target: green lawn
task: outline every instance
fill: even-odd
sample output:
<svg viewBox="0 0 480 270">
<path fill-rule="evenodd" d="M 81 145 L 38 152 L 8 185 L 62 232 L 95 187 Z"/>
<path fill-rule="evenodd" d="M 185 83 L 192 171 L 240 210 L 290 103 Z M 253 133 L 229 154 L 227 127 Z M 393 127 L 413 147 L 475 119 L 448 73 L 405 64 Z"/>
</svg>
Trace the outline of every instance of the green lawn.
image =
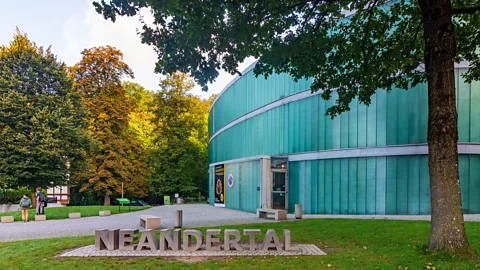
<svg viewBox="0 0 480 270">
<path fill-rule="evenodd" d="M 75 212 L 80 212 L 82 217 L 95 216 L 99 216 L 99 211 L 106 210 L 110 210 L 112 215 L 119 213 L 119 206 L 68 206 L 66 207 L 54 207 L 50 208 L 48 207 L 44 209 L 48 220 L 55 219 L 63 219 L 68 218 L 69 214 Z M 15 221 L 22 221 L 20 209 L 19 211 L 8 212 L 4 213 L 0 213 L 0 217 L 3 216 L 14 216 Z M 150 206 L 145 207 L 139 206 L 130 206 L 130 212 L 142 210 L 150 208 Z M 29 220 L 34 220 L 35 211 L 34 207 L 29 210 Z M 128 206 L 121 206 L 121 213 L 129 212 Z"/>
<path fill-rule="evenodd" d="M 291 229 L 292 235 L 292 242 L 301 243 L 311 243 L 315 244 L 327 252 L 327 256 L 258 257 L 250 258 L 217 258 L 199 262 L 183 262 L 165 258 L 54 258 L 57 254 L 63 250 L 95 243 L 93 236 L 35 240 L 0 243 L 0 265 L 5 269 L 31 269 L 35 268 L 50 269 L 58 268 L 93 269 L 119 269 L 125 267 L 129 269 L 190 269 L 318 269 L 326 268 L 355 269 L 427 269 L 427 267 L 438 269 L 475 269 L 479 263 L 455 258 L 443 253 L 435 254 L 426 251 L 426 246 L 428 242 L 429 222 L 421 221 L 359 220 L 339 220 L 326 219 L 322 220 L 306 220 L 290 222 L 217 227 L 242 229 L 247 228 L 260 228 L 264 234 L 267 229 L 274 228 L 281 238 L 283 228 Z M 470 242 L 476 252 L 480 252 L 480 223 L 467 222 L 466 227 Z M 207 228 L 201 228 L 202 232 Z"/>
</svg>

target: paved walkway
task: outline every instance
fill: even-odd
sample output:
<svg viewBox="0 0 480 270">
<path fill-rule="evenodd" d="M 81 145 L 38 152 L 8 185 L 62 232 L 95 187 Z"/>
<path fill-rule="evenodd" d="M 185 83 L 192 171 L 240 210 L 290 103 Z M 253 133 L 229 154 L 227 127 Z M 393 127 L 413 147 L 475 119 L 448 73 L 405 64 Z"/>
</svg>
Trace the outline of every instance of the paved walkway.
<svg viewBox="0 0 480 270">
<path fill-rule="evenodd" d="M 255 214 L 230 209 L 213 207 L 206 204 L 187 204 L 185 205 L 178 205 L 154 207 L 146 210 L 114 215 L 107 217 L 88 217 L 77 219 L 51 220 L 40 222 L 28 222 L 0 223 L 0 241 L 10 241 L 30 239 L 72 236 L 87 235 L 93 235 L 95 230 L 100 229 L 132 229 L 139 228 L 139 219 L 140 215 L 153 215 L 161 217 L 161 224 L 162 228 L 173 228 L 174 214 L 177 209 L 183 210 L 183 223 L 184 227 L 220 226 L 222 225 L 273 222 L 265 219 L 258 219 Z"/>
<path fill-rule="evenodd" d="M 33 222 L 25 223 L 21 222 L 9 223 L 0 223 L 0 242 L 30 239 L 58 237 L 86 235 L 93 235 L 95 230 L 100 229 L 132 229 L 139 228 L 139 219 L 140 215 L 155 215 L 161 217 L 161 224 L 162 228 L 172 228 L 175 210 L 179 209 L 183 210 L 183 223 L 184 227 L 193 227 L 216 226 L 235 224 L 262 223 L 276 221 L 269 219 L 258 219 L 255 214 L 230 209 L 214 207 L 206 204 L 188 204 L 186 205 L 178 205 L 154 207 L 146 210 L 115 215 L 107 217 L 88 217 L 79 219 L 49 220 L 42 222 Z M 303 215 L 303 219 L 326 218 L 369 219 L 412 220 L 430 220 L 430 215 L 414 216 L 358 215 Z M 465 215 L 465 221 L 480 221 L 480 214 Z M 288 220 L 294 220 L 294 215 L 289 213 Z"/>
</svg>

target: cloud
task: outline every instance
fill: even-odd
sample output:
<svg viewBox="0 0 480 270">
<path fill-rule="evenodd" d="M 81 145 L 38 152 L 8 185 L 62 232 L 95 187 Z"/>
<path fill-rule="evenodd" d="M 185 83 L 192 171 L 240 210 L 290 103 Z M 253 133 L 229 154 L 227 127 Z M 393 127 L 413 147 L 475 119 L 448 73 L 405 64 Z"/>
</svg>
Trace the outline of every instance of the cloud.
<svg viewBox="0 0 480 270">
<path fill-rule="evenodd" d="M 104 19 L 102 15 L 98 14 L 91 3 L 91 1 L 88 1 L 87 9 L 78 12 L 72 15 L 65 25 L 63 34 L 67 44 L 62 57 L 70 66 L 82 59 L 80 53 L 85 48 L 109 45 L 115 47 L 123 52 L 125 61 L 135 73 L 135 81 L 148 89 L 157 90 L 159 81 L 161 75 L 154 73 L 155 64 L 157 61 L 157 55 L 152 47 L 141 43 L 141 39 L 137 32 L 142 26 L 138 16 L 134 17 L 118 17 L 115 23 Z M 220 70 L 219 76 L 215 82 L 209 85 L 209 93 L 202 92 L 198 85 L 192 90 L 193 94 L 206 98 L 214 93 L 219 93 L 235 76 Z M 144 20 L 148 23 L 154 21 L 151 13 L 146 10 L 141 10 L 141 14 Z M 249 66 L 255 59 L 249 58 L 244 62 L 240 64 L 238 70 L 242 70 Z"/>
</svg>

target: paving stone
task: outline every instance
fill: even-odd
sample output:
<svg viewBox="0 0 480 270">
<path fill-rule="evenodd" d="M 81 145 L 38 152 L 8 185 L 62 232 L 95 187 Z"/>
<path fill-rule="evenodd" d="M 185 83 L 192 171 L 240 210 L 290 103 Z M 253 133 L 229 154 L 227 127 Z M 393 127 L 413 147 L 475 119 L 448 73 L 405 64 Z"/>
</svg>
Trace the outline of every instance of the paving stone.
<svg viewBox="0 0 480 270">
<path fill-rule="evenodd" d="M 228 251 L 222 250 L 218 251 L 204 250 L 205 245 L 202 245 L 202 250 L 192 252 L 180 250 L 176 251 L 171 250 L 163 251 L 158 250 L 154 251 L 145 250 L 139 251 L 128 251 L 116 250 L 112 251 L 104 250 L 99 251 L 95 247 L 95 245 L 91 245 L 71 250 L 58 256 L 61 257 L 210 257 L 233 256 L 296 256 L 300 255 L 313 256 L 328 255 L 316 246 L 312 244 L 298 244 L 299 250 L 297 251 L 283 251 L 272 250 L 264 251 L 261 244 L 256 246 L 257 250 L 253 251 L 248 251 L 248 244 L 240 244 L 245 249 L 242 251 L 235 251 L 237 250 Z"/>
</svg>

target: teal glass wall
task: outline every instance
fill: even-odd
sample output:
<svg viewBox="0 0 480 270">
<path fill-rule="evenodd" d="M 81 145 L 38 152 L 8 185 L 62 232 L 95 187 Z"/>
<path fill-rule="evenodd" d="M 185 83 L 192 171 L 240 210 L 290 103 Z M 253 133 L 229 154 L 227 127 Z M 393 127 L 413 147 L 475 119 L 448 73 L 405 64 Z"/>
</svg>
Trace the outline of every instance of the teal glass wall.
<svg viewBox="0 0 480 270">
<path fill-rule="evenodd" d="M 332 101 L 325 101 L 318 95 L 280 106 L 242 122 L 222 132 L 209 143 L 209 159 L 210 163 L 258 155 L 284 155 L 314 151 L 348 148 L 358 148 L 393 145 L 418 144 L 427 144 L 427 123 L 428 117 L 427 94 L 427 87 L 424 83 L 407 91 L 394 88 L 389 94 L 382 90 L 372 96 L 372 103 L 368 107 L 355 102 L 351 103 L 351 111 L 344 113 L 332 120 L 328 117 L 324 116 L 326 108 L 331 107 Z M 457 98 L 459 138 L 459 142 L 480 142 L 480 106 L 474 106 L 480 103 L 480 82 L 465 83 L 460 76 L 467 70 L 457 68 Z M 222 104 L 219 100 L 214 106 Z M 211 113 L 222 114 L 216 111 Z"/>
<path fill-rule="evenodd" d="M 226 195 L 225 200 L 227 208 L 250 212 L 255 212 L 260 206 L 260 190 L 257 188 L 260 187 L 260 160 L 254 160 L 245 162 L 226 164 L 226 180 L 231 173 L 234 178 L 234 182 L 231 188 L 226 183 Z M 209 191 L 210 205 L 214 205 L 214 171 L 213 167 L 210 167 L 209 172 Z"/>
<path fill-rule="evenodd" d="M 406 156 L 351 158 L 289 162 L 289 209 L 294 209 L 294 204 L 302 203 L 304 213 L 309 214 L 317 213 L 321 214 L 380 215 L 425 215 L 430 214 L 430 196 L 428 166 L 428 156 L 424 155 Z M 479 155 L 459 155 L 459 162 L 463 210 L 465 214 L 473 213 L 480 213 L 480 159 Z"/>
<path fill-rule="evenodd" d="M 333 102 L 321 99 L 320 95 L 315 95 L 274 108 L 239 123 L 216 135 L 209 143 L 209 162 L 213 163 L 261 155 L 277 156 L 340 149 L 348 149 L 417 144 L 426 144 L 428 112 L 427 99 L 427 85 L 421 84 L 407 91 L 394 88 L 389 94 L 382 90 L 373 95 L 371 105 L 367 107 L 352 101 L 351 110 L 333 119 L 324 116 L 325 111 Z M 289 209 L 294 209 L 294 203 L 303 203 L 305 213 L 334 214 L 426 214 L 430 212 L 428 164 L 426 155 L 334 159 L 289 162 Z M 307 82 L 294 83 L 290 78 L 282 84 L 278 80 L 285 80 L 286 75 L 277 75 L 266 80 L 262 77 L 254 78 L 247 73 L 230 87 L 217 101 L 211 110 L 210 119 L 211 136 L 218 130 L 230 122 L 284 96 L 307 91 L 309 86 Z M 467 69 L 455 69 L 457 98 L 459 142 L 470 143 L 480 143 L 480 82 L 466 83 L 461 76 Z M 459 155 L 462 199 L 465 213 L 480 213 L 480 182 L 480 155 Z M 251 85 L 257 85 L 254 92 Z M 231 204 L 236 209 L 243 208 Z"/>
<path fill-rule="evenodd" d="M 311 84 L 306 80 L 301 80 L 296 83 L 286 74 L 273 74 L 266 79 L 262 76 L 256 77 L 251 70 L 245 74 L 221 95 L 212 107 L 209 116 L 209 130 L 210 134 L 214 134 L 219 129 L 233 120 L 247 113 L 283 97 L 297 93 L 309 88 Z"/>
</svg>

